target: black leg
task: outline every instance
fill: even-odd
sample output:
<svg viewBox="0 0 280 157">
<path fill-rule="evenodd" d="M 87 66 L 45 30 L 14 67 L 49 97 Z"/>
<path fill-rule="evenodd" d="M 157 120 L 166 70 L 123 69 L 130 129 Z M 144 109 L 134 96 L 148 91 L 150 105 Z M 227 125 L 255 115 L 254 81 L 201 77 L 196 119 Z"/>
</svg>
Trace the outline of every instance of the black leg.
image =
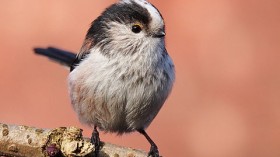
<svg viewBox="0 0 280 157">
<path fill-rule="evenodd" d="M 91 139 L 91 143 L 94 144 L 95 148 L 95 152 L 94 150 L 95 157 L 97 157 L 99 152 L 100 146 L 100 142 L 99 133 L 96 126 L 94 126 L 94 130 L 93 130 Z"/>
<path fill-rule="evenodd" d="M 138 132 L 145 136 L 145 137 L 151 145 L 150 150 L 148 154 L 148 157 L 150 156 L 155 157 L 160 157 L 159 154 L 158 148 L 154 142 L 153 141 L 148 135 L 145 131 L 144 129 L 140 129 L 136 131 L 138 131 Z"/>
</svg>

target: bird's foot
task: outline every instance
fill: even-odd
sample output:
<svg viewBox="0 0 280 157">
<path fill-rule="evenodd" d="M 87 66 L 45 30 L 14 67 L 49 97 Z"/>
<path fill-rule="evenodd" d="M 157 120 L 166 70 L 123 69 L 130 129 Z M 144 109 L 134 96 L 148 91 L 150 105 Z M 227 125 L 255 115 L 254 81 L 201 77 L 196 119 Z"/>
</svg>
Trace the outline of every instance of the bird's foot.
<svg viewBox="0 0 280 157">
<path fill-rule="evenodd" d="M 96 127 L 95 127 L 93 132 L 92 133 L 91 142 L 95 147 L 94 156 L 97 157 L 98 157 L 100 147 L 100 143 L 99 132 L 98 132 Z"/>
<path fill-rule="evenodd" d="M 151 145 L 150 152 L 149 150 L 148 157 L 160 157 L 158 149 L 156 145 Z"/>
</svg>

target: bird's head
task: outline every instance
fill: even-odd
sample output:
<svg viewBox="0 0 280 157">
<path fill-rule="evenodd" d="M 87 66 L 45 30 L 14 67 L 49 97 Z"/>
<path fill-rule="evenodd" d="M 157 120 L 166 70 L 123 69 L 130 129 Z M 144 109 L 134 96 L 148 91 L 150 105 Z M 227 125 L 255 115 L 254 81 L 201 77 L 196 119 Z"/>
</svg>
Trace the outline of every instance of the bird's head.
<svg viewBox="0 0 280 157">
<path fill-rule="evenodd" d="M 164 46 L 165 28 L 164 21 L 160 12 L 152 4 L 145 0 L 120 0 L 120 1 L 112 5 L 105 10 L 92 24 L 88 31 L 84 45 L 91 47 L 95 46 L 99 46 L 103 49 L 104 53 L 110 53 L 109 51 L 118 49 L 118 51 L 121 51 L 126 54 L 129 53 L 135 53 L 139 48 L 147 46 L 155 47 L 160 44 Z"/>
</svg>

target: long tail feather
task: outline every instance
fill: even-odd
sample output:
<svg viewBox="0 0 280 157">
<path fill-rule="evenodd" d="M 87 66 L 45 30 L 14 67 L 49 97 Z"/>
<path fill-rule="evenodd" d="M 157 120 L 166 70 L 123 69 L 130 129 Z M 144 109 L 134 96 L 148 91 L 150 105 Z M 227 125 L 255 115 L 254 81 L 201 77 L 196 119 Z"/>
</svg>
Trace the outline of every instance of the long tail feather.
<svg viewBox="0 0 280 157">
<path fill-rule="evenodd" d="M 53 47 L 49 47 L 47 48 L 34 48 L 34 52 L 39 55 L 45 56 L 54 61 L 67 66 L 70 67 L 72 67 L 71 66 L 75 60 L 76 56 L 77 55 L 71 52 L 59 49 Z"/>
</svg>

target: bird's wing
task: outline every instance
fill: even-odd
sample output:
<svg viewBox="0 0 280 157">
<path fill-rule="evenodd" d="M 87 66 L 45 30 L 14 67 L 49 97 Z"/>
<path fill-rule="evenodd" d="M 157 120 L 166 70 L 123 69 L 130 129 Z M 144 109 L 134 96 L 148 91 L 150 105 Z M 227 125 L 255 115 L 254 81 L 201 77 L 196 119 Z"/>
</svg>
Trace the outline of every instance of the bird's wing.
<svg viewBox="0 0 280 157">
<path fill-rule="evenodd" d="M 86 38 L 81 48 L 79 53 L 77 55 L 73 63 L 72 63 L 70 71 L 74 70 L 77 65 L 80 64 L 80 63 L 83 59 L 87 57 L 90 52 L 90 50 L 92 47 L 93 42 L 92 39 L 88 38 Z"/>
</svg>

